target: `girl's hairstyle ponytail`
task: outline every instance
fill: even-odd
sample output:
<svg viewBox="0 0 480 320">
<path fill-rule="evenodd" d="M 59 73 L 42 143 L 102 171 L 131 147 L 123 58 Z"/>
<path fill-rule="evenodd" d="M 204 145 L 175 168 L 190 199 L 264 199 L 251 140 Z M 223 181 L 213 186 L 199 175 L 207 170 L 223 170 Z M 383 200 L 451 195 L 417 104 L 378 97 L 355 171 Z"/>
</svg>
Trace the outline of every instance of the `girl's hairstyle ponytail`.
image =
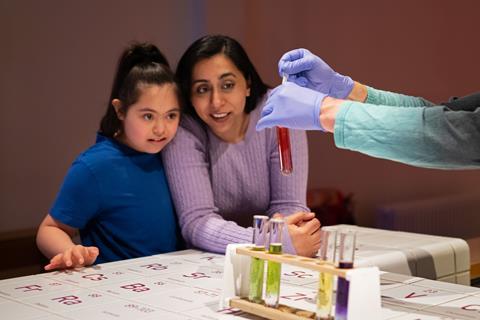
<svg viewBox="0 0 480 320">
<path fill-rule="evenodd" d="M 150 43 L 134 43 L 124 50 L 119 60 L 106 112 L 101 121 L 100 126 L 100 132 L 105 136 L 112 138 L 122 130 L 122 122 L 118 117 L 111 100 L 118 99 L 122 102 L 121 111 L 126 114 L 130 106 L 136 102 L 141 92 L 142 85 L 152 85 L 175 84 L 175 79 L 173 74 L 165 57 L 156 46 Z M 180 95 L 177 88 L 177 96 L 180 102 Z"/>
</svg>

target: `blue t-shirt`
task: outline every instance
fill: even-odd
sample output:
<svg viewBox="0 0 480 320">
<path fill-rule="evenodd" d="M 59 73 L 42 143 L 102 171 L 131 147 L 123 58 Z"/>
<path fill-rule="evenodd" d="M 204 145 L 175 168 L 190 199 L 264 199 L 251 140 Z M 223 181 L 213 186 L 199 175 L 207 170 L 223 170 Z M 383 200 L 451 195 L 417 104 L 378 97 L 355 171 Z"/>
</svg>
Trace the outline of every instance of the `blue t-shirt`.
<svg viewBox="0 0 480 320">
<path fill-rule="evenodd" d="M 79 156 L 72 164 L 50 213 L 53 218 L 79 230 L 83 246 L 98 246 L 100 253 L 95 263 L 101 263 L 179 250 L 181 244 L 177 222 L 160 154 L 149 154 L 136 151 L 114 140 L 98 134 L 96 143 Z"/>
</svg>

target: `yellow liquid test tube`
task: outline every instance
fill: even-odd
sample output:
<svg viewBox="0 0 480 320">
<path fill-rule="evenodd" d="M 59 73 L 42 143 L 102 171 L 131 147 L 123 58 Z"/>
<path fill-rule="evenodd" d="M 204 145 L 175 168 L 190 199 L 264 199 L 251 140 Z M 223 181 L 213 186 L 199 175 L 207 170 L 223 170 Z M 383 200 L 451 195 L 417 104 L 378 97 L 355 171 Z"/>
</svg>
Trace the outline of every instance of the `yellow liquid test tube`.
<svg viewBox="0 0 480 320">
<path fill-rule="evenodd" d="M 333 295 L 334 276 L 332 274 L 320 272 L 319 275 L 319 280 L 317 294 L 317 299 L 316 320 L 324 320 L 333 319 L 332 313 Z M 334 265 L 336 248 L 336 230 L 322 230 L 320 231 L 321 243 L 319 253 L 319 258 L 323 264 L 324 263 Z"/>
<path fill-rule="evenodd" d="M 249 291 L 248 299 L 252 302 L 259 303 L 263 302 L 262 296 L 263 296 L 264 263 L 263 259 L 252 257 L 251 260 L 250 270 Z M 265 247 L 268 223 L 268 216 L 259 215 L 255 215 L 253 219 L 253 238 L 252 242 L 253 246 L 252 250 L 257 251 L 265 251 Z"/>
</svg>

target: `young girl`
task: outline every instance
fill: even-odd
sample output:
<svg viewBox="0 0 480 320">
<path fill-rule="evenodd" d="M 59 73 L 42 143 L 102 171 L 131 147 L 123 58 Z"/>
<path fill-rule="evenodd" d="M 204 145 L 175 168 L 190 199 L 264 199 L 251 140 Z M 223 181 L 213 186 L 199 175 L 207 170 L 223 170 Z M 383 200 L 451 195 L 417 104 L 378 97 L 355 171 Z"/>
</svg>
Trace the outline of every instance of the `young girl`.
<svg viewBox="0 0 480 320">
<path fill-rule="evenodd" d="M 44 270 L 88 265 L 154 254 L 177 250 L 180 243 L 177 230 L 177 224 L 162 162 L 159 153 L 174 137 L 179 123 L 181 107 L 179 93 L 166 59 L 153 44 L 134 44 L 126 49 L 120 59 L 106 113 L 102 119 L 96 143 L 77 158 L 72 165 L 50 211 L 40 225 L 37 236 L 37 246 L 51 260 Z M 71 239 L 79 230 L 82 245 L 75 245 Z"/>
<path fill-rule="evenodd" d="M 254 131 L 268 88 L 261 79 L 241 45 L 232 38 L 220 35 L 203 37 L 192 44 L 180 59 L 176 73 L 186 105 L 187 115 L 183 119 L 176 138 L 162 153 L 182 233 L 187 243 L 191 246 L 210 251 L 223 253 L 228 243 L 249 243 L 252 239 L 252 219 L 254 214 L 266 214 L 272 216 L 277 213 L 287 216 L 284 240 L 285 251 L 308 256 L 315 255 L 319 247 L 319 222 L 306 206 L 306 193 L 308 170 L 308 157 L 306 135 L 300 131 L 291 131 L 291 138 L 294 172 L 289 176 L 283 176 L 280 171 L 276 131 L 271 129 L 260 132 Z"/>
</svg>

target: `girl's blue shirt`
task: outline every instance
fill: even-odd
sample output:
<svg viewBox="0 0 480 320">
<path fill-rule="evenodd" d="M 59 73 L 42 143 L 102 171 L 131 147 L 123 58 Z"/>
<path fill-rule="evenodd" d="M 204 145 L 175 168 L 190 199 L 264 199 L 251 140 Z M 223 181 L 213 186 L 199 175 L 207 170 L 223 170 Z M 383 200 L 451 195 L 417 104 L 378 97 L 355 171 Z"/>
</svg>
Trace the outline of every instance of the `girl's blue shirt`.
<svg viewBox="0 0 480 320">
<path fill-rule="evenodd" d="M 101 263 L 173 251 L 180 249 L 181 243 L 177 222 L 160 154 L 149 154 L 136 151 L 110 138 L 98 134 L 96 143 L 80 155 L 72 164 L 50 212 L 51 216 L 60 222 L 80 230 L 81 241 L 84 246 L 97 246 L 100 253 L 95 263 Z"/>
</svg>

